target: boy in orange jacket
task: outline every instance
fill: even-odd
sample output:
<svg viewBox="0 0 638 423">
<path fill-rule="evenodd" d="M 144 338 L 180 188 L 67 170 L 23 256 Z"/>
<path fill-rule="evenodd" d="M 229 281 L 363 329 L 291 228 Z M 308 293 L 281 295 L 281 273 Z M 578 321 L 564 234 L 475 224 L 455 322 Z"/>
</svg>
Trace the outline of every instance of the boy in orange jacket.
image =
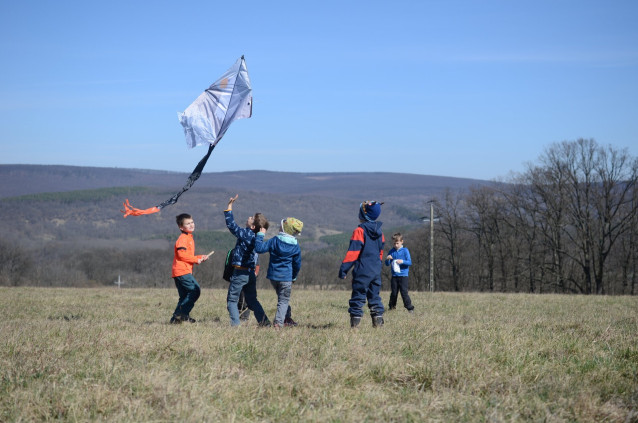
<svg viewBox="0 0 638 423">
<path fill-rule="evenodd" d="M 176 216 L 176 222 L 182 233 L 177 240 L 174 247 L 174 258 L 172 268 L 172 276 L 179 294 L 179 299 L 176 308 L 170 321 L 171 324 L 178 324 L 184 322 L 194 323 L 196 320 L 190 317 L 190 312 L 200 295 L 200 286 L 192 274 L 193 264 L 199 264 L 208 259 L 208 255 L 195 255 L 195 245 L 192 233 L 196 227 L 191 215 L 184 213 Z"/>
</svg>

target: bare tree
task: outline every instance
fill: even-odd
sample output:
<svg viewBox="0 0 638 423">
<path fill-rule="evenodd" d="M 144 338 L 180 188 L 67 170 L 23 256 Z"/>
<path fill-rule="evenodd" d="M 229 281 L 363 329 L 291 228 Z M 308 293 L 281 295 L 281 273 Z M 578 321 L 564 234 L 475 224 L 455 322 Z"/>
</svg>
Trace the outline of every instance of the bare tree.
<svg viewBox="0 0 638 423">
<path fill-rule="evenodd" d="M 439 231 L 442 235 L 441 247 L 443 254 L 440 255 L 440 260 L 446 265 L 449 270 L 449 274 L 452 290 L 457 292 L 462 290 L 461 272 L 461 266 L 463 253 L 462 248 L 461 232 L 463 227 L 463 197 L 460 192 L 453 192 L 449 189 L 445 189 L 442 200 L 435 200 L 435 206 L 440 217 L 439 224 Z"/>
<path fill-rule="evenodd" d="M 567 141 L 552 145 L 547 151 L 542 159 L 546 167 L 543 175 L 548 176 L 544 184 L 535 184 L 538 193 L 543 193 L 551 223 L 548 227 L 552 231 L 549 240 L 559 241 L 558 235 L 566 235 L 574 248 L 562 248 L 557 242 L 554 246 L 556 254 L 564 251 L 580 267 L 583 276 L 581 281 L 571 279 L 580 292 L 605 294 L 604 280 L 605 266 L 613 247 L 619 236 L 630 230 L 632 218 L 636 213 L 636 208 L 626 206 L 632 202 L 632 192 L 636 184 L 637 168 L 636 159 L 632 159 L 625 150 L 619 151 L 609 147 L 599 147 L 593 139 L 580 139 L 572 142 Z M 543 192 L 544 188 L 550 188 L 550 192 Z M 561 199 L 560 203 L 551 199 Z"/>
<path fill-rule="evenodd" d="M 27 251 L 18 245 L 6 241 L 0 240 L 0 285 L 18 286 L 27 273 L 31 270 L 32 262 Z"/>
</svg>

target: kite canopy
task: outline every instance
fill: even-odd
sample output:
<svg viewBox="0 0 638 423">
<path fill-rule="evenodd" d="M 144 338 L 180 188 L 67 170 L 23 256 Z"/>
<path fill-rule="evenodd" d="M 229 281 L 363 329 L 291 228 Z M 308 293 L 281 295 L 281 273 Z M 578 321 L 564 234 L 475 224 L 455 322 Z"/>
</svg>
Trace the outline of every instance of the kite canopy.
<svg viewBox="0 0 638 423">
<path fill-rule="evenodd" d="M 180 122 L 184 129 L 187 144 L 190 148 L 207 143 L 215 145 L 220 141 L 232 121 L 252 116 L 252 91 L 244 57 L 242 56 L 226 73 L 206 90 L 182 113 L 178 114 Z"/>
<path fill-rule="evenodd" d="M 181 194 L 188 190 L 200 176 L 213 150 L 234 120 L 252 117 L 252 90 L 244 58 L 242 55 L 226 73 L 206 90 L 182 113 L 177 114 L 183 127 L 187 144 L 191 149 L 198 145 L 209 143 L 209 147 L 207 152 L 194 169 L 183 188 L 167 200 L 156 206 L 146 209 L 139 209 L 132 207 L 127 199 L 123 204 L 125 210 L 120 210 L 125 218 L 130 215 L 137 216 L 159 212 L 163 207 L 176 203 Z"/>
</svg>

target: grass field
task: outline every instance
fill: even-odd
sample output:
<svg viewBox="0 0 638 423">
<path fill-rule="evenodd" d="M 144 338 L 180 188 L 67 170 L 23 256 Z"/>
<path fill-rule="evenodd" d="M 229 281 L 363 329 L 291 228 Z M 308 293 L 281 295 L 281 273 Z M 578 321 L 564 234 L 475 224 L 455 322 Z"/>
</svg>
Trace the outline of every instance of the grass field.
<svg viewBox="0 0 638 423">
<path fill-rule="evenodd" d="M 630 297 L 493 294 L 412 293 L 417 312 L 410 316 L 405 310 L 387 311 L 385 327 L 374 329 L 367 314 L 359 329 L 351 331 L 347 312 L 348 292 L 293 290 L 293 316 L 301 325 L 280 331 L 257 327 L 254 319 L 240 328 L 229 327 L 224 290 L 204 290 L 192 313 L 198 324 L 167 325 L 178 296 L 175 289 L 80 289 L 0 288 L 1 337 L 0 354 L 0 421 L 234 421 L 323 421 L 336 422 L 367 421 L 451 421 L 638 422 L 638 298 Z M 272 289 L 258 293 L 268 315 L 273 318 L 276 299 Z M 381 293 L 387 305 L 388 292 Z"/>
</svg>

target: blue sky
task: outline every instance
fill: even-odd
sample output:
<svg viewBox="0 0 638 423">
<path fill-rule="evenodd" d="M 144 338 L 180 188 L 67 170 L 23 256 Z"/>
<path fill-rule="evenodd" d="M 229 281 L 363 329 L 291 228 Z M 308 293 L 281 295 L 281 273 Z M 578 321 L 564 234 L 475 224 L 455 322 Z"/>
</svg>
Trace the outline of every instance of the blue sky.
<svg viewBox="0 0 638 423">
<path fill-rule="evenodd" d="M 153 169 L 190 172 L 205 153 L 205 146 L 188 150 L 177 115 L 244 54 L 253 88 L 253 118 L 234 122 L 213 154 L 205 171 L 261 169 L 302 172 L 379 171 L 490 179 L 524 170 L 525 162 L 533 162 L 553 142 L 586 138 L 638 153 L 638 1 L 539 0 L 431 1 L 258 1 L 224 2 L 215 1 L 151 2 L 32 1 L 0 1 L 0 164 L 46 164 Z"/>
</svg>

